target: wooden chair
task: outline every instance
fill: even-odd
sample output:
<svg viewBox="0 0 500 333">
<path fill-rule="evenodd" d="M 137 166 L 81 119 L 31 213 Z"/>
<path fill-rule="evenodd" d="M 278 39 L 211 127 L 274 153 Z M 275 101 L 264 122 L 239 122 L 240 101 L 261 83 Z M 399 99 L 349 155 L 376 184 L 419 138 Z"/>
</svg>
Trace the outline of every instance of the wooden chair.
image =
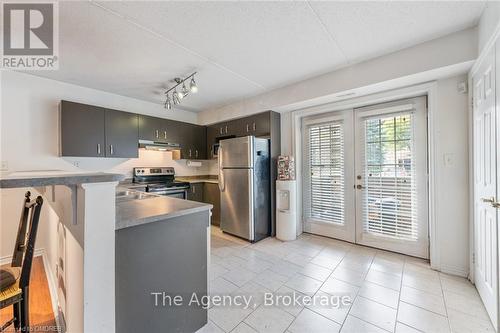
<svg viewBox="0 0 500 333">
<path fill-rule="evenodd" d="M 38 196 L 35 200 L 30 201 L 30 191 L 26 192 L 19 225 L 12 261 L 10 266 L 1 268 L 3 275 L 9 277 L 12 284 L 3 286 L 0 292 L 0 309 L 13 305 L 13 318 L 0 327 L 0 332 L 3 331 L 12 324 L 14 324 L 14 328 L 23 332 L 29 331 L 29 284 L 35 244 L 40 214 L 43 201 L 42 197 Z"/>
</svg>

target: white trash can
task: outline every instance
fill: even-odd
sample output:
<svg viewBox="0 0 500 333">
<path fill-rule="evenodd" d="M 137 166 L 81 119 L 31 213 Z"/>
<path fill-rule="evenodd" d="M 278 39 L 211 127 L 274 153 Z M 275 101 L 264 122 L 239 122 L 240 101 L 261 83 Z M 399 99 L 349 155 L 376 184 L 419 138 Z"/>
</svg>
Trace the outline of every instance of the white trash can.
<svg viewBox="0 0 500 333">
<path fill-rule="evenodd" d="M 276 183 L 276 219 L 277 217 L 276 226 L 276 236 L 279 240 L 286 241 L 295 240 L 297 235 L 296 212 L 296 180 L 290 180 L 282 181 L 278 180 Z"/>
</svg>

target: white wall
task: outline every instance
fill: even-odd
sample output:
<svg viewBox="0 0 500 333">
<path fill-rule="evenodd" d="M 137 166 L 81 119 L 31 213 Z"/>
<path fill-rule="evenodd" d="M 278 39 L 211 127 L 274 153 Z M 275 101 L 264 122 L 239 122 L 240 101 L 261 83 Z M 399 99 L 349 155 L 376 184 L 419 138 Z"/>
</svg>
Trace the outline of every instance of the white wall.
<svg viewBox="0 0 500 333">
<path fill-rule="evenodd" d="M 495 31 L 498 27 L 500 22 L 500 2 L 496 1 L 487 2 L 480 19 L 478 26 L 478 54 L 481 53 Z"/>
<path fill-rule="evenodd" d="M 131 169 L 135 166 L 174 166 L 178 175 L 186 175 L 207 174 L 210 162 L 203 162 L 203 166 L 199 168 L 186 167 L 186 161 L 173 161 L 169 152 L 148 151 L 140 150 L 139 158 L 133 159 L 101 158 L 62 158 L 58 156 L 58 106 L 61 99 L 112 108 L 120 110 L 196 123 L 197 119 L 196 113 L 180 110 L 165 110 L 161 105 L 87 88 L 22 73 L 7 71 L 1 71 L 1 105 L 0 150 L 1 160 L 8 163 L 9 171 L 32 170 L 83 170 L 115 172 L 131 175 Z"/>
<path fill-rule="evenodd" d="M 434 129 L 435 127 L 437 133 L 435 149 L 437 158 L 436 162 L 436 192 L 437 196 L 436 213 L 437 225 L 439 229 L 440 240 L 439 244 L 441 256 L 441 268 L 445 271 L 463 275 L 469 273 L 469 174 L 468 119 L 468 95 L 457 92 L 457 83 L 467 81 L 466 74 L 459 76 L 437 81 L 437 92 Z M 452 165 L 445 165 L 445 154 L 451 154 L 453 161 Z"/>
</svg>

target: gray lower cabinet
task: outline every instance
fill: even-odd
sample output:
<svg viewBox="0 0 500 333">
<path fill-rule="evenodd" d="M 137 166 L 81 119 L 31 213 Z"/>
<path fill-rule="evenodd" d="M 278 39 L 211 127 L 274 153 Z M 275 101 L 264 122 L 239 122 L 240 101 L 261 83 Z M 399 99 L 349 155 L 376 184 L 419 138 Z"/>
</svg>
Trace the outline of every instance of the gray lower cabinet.
<svg viewBox="0 0 500 333">
<path fill-rule="evenodd" d="M 60 156 L 89 157 L 105 157 L 105 110 L 104 108 L 66 101 L 62 101 L 60 109 Z"/>
<path fill-rule="evenodd" d="M 220 191 L 217 183 L 210 183 L 206 182 L 208 183 L 204 183 L 203 196 L 204 203 L 208 203 L 213 205 L 211 223 L 218 226 L 220 225 Z"/>
<path fill-rule="evenodd" d="M 106 156 L 110 157 L 129 158 L 138 158 L 138 115 L 136 114 L 106 109 L 105 113 L 105 128 L 106 150 Z"/>
<path fill-rule="evenodd" d="M 204 188 L 205 184 L 202 182 L 198 183 L 192 183 L 190 184 L 190 188 L 188 192 L 188 197 L 187 195 L 188 200 L 200 202 L 204 202 L 204 195 L 203 197 L 204 192 Z"/>
<path fill-rule="evenodd" d="M 189 301 L 193 295 L 199 299 L 207 295 L 208 284 L 207 271 L 207 228 L 209 224 L 209 210 L 201 212 L 117 230 L 115 236 L 115 294 L 116 332 L 124 333 L 149 332 L 195 332 L 207 323 L 207 309 Z M 182 297 L 182 304 L 178 306 L 168 302 L 169 295 L 172 299 L 176 296 Z"/>
</svg>

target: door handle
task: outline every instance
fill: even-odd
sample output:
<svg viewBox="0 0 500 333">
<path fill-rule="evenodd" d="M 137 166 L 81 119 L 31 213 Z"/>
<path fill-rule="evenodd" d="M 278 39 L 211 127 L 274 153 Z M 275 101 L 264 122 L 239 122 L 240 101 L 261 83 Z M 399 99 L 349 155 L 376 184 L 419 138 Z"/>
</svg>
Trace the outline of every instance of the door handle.
<svg viewBox="0 0 500 333">
<path fill-rule="evenodd" d="M 491 204 L 493 208 L 500 208 L 500 202 L 495 202 Z"/>
<path fill-rule="evenodd" d="M 101 153 L 101 146 L 98 142 L 97 147 L 97 154 L 100 155 Z"/>
<path fill-rule="evenodd" d="M 485 203 L 491 203 L 491 204 L 495 203 L 495 198 L 493 197 L 489 197 L 491 198 L 481 198 L 481 201 Z"/>
<path fill-rule="evenodd" d="M 366 187 L 362 185 L 356 185 L 356 188 L 359 190 L 367 188 Z"/>
<path fill-rule="evenodd" d="M 113 155 L 114 153 L 113 145 L 111 143 L 110 148 L 110 155 Z"/>
</svg>

